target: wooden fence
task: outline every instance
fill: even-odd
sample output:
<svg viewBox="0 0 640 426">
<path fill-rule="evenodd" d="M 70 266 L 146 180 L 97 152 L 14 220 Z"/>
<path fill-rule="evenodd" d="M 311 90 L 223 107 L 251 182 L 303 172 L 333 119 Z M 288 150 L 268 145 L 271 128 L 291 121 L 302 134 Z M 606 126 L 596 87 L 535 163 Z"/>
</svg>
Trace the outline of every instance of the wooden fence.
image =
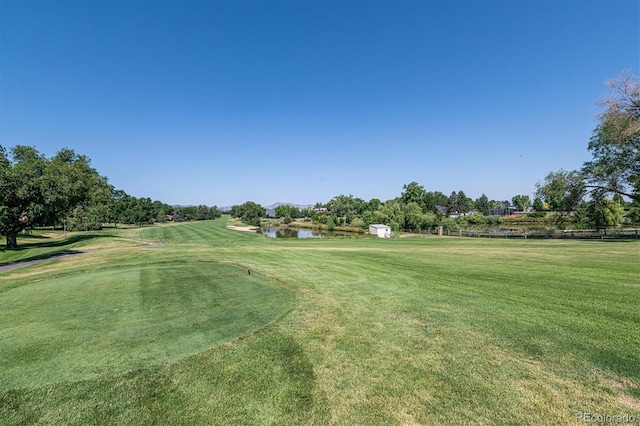
<svg viewBox="0 0 640 426">
<path fill-rule="evenodd" d="M 576 239 L 640 239 L 640 228 L 596 230 L 565 230 L 543 229 L 535 230 L 503 229 L 494 230 L 444 230 L 440 231 L 443 236 L 491 238 L 509 238 L 526 239 L 531 238 Z M 401 231 L 407 233 L 427 235 L 439 235 L 438 227 L 426 229 L 405 229 Z"/>
</svg>

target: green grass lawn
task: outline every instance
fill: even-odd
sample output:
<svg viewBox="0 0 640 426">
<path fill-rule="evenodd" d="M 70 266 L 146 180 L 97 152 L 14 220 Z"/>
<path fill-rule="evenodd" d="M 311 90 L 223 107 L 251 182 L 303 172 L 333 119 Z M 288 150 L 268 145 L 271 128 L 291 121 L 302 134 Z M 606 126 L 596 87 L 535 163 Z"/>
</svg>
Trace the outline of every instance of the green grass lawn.
<svg viewBox="0 0 640 426">
<path fill-rule="evenodd" d="M 88 253 L 0 273 L 0 424 L 576 424 L 576 413 L 634 416 L 640 422 L 640 243 L 633 241 L 504 240 L 441 237 L 283 240 L 226 229 L 224 220 L 170 225 L 130 230 L 111 230 L 100 238 L 71 234 L 69 244 L 58 237 L 56 250 L 84 250 Z M 33 257 L 52 249 L 35 241 L 21 258 Z M 16 259 L 15 252 L 0 252 L 0 263 Z M 163 247 L 141 248 L 141 241 L 160 241 Z"/>
</svg>

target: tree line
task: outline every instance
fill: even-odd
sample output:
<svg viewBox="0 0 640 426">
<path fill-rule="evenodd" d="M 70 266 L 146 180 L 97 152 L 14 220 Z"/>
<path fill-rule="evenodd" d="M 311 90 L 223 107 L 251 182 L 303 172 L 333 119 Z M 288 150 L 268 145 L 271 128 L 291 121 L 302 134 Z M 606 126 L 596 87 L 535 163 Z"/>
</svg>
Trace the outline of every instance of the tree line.
<svg viewBox="0 0 640 426">
<path fill-rule="evenodd" d="M 35 147 L 18 145 L 8 150 L 0 145 L 0 235 L 6 236 L 6 248 L 16 248 L 18 234 L 38 226 L 57 226 L 70 230 L 100 230 L 105 223 L 142 225 L 156 222 L 213 219 L 221 216 L 216 207 L 199 206 L 195 207 L 175 207 L 159 201 L 153 201 L 149 198 L 136 198 L 116 189 L 91 166 L 89 158 L 75 153 L 72 149 L 64 148 L 50 158 L 38 152 Z"/>
<path fill-rule="evenodd" d="M 473 200 L 465 195 L 464 191 L 453 192 L 448 196 L 438 191 L 426 191 L 424 187 L 414 181 L 404 186 L 400 197 L 383 202 L 377 198 L 367 201 L 352 196 L 338 195 L 325 204 L 319 203 L 310 211 L 304 211 L 288 206 L 281 206 L 276 209 L 276 215 L 288 223 L 294 218 L 311 217 L 314 223 L 326 225 L 330 229 L 340 226 L 349 226 L 363 229 L 374 223 L 385 223 L 395 230 L 404 228 L 419 229 L 440 226 L 451 229 L 470 224 L 490 224 L 500 222 L 496 216 L 508 213 L 514 210 L 528 212 L 532 216 L 544 216 L 549 212 L 554 212 L 553 218 L 562 223 L 570 217 L 577 227 L 601 229 L 618 226 L 626 219 L 630 223 L 640 223 L 640 83 L 634 73 L 626 72 L 616 79 L 606 82 L 612 92 L 602 102 L 604 109 L 587 147 L 593 157 L 591 161 L 585 162 L 580 170 L 550 172 L 543 181 L 536 184 L 536 192 L 533 200 L 527 195 L 516 195 L 510 200 L 499 201 L 491 200 L 485 195 Z M 250 206 L 252 224 L 260 224 L 255 215 L 260 212 L 261 205 Z M 242 206 L 235 211 L 244 211 Z"/>
<path fill-rule="evenodd" d="M 403 191 L 400 196 L 384 202 L 376 198 L 366 201 L 352 195 L 337 195 L 326 203 L 317 203 L 313 208 L 301 209 L 288 205 L 282 205 L 275 208 L 275 216 L 286 223 L 299 218 L 311 218 L 313 223 L 326 226 L 330 230 L 339 226 L 366 229 L 370 224 L 381 223 L 387 224 L 394 230 L 407 229 L 425 229 L 435 226 L 443 226 L 448 229 L 453 229 L 465 224 L 496 224 L 501 221 L 498 216 L 516 210 L 528 210 L 531 205 L 529 196 L 523 195 L 514 196 L 511 200 L 491 200 L 484 194 L 476 200 L 471 199 L 462 191 L 453 192 L 448 196 L 438 191 L 428 191 L 416 181 L 403 186 Z M 258 226 L 266 210 L 254 202 L 249 201 L 241 205 L 232 207 L 230 214 L 248 224 Z"/>
<path fill-rule="evenodd" d="M 473 200 L 462 191 L 453 192 L 448 196 L 438 191 L 428 191 L 415 181 L 405 185 L 399 197 L 384 202 L 375 198 L 368 201 L 348 195 L 337 195 L 325 204 L 319 203 L 312 209 L 301 210 L 290 206 L 278 206 L 275 214 L 288 222 L 299 217 L 311 217 L 313 222 L 326 225 L 330 229 L 340 226 L 364 228 L 373 223 L 384 223 L 396 230 L 404 228 L 421 229 L 437 226 L 453 229 L 469 224 L 498 223 L 498 216 L 513 211 L 535 211 L 530 215 L 545 215 L 547 211 L 558 212 L 554 216 L 562 220 L 570 216 L 579 226 L 601 228 L 620 225 L 624 216 L 632 223 L 640 223 L 640 84 L 636 76 L 629 72 L 610 82 L 611 94 L 602 102 L 604 109 L 587 147 L 593 160 L 585 162 L 580 170 L 550 172 L 536 187 L 534 201 L 527 195 L 516 195 L 510 200 L 491 200 L 485 195 Z M 59 226 L 73 230 L 87 230 L 100 229 L 104 223 L 141 225 L 155 222 L 214 219 L 222 214 L 215 206 L 177 207 L 147 198 L 136 198 L 116 189 L 90 165 L 90 159 L 67 148 L 62 149 L 51 158 L 47 158 L 33 147 L 19 145 L 8 150 L 0 145 L 0 234 L 6 236 L 7 248 L 16 248 L 19 233 L 37 226 Z M 231 214 L 246 223 L 258 226 L 266 210 L 252 201 L 231 208 Z"/>
</svg>

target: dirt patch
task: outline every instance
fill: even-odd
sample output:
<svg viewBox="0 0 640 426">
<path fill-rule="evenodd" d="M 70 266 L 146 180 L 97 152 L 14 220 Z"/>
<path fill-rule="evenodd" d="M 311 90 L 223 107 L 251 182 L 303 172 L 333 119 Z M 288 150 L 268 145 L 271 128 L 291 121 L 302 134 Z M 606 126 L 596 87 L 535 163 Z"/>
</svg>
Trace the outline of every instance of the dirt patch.
<svg viewBox="0 0 640 426">
<path fill-rule="evenodd" d="M 625 392 L 626 390 L 637 389 L 640 387 L 635 382 L 625 378 L 620 379 L 618 378 L 614 378 L 610 379 L 604 379 L 610 388 L 614 390 L 616 394 L 616 399 L 618 403 L 628 408 L 640 411 L 640 400 Z"/>
<path fill-rule="evenodd" d="M 153 242 L 145 242 L 145 245 L 141 246 L 138 247 L 140 248 L 154 248 L 166 246 L 166 244 L 159 242 L 151 241 Z"/>
<path fill-rule="evenodd" d="M 628 408 L 629 408 L 640 411 L 640 401 L 633 397 L 625 394 L 621 394 L 616 397 L 618 403 Z"/>
</svg>

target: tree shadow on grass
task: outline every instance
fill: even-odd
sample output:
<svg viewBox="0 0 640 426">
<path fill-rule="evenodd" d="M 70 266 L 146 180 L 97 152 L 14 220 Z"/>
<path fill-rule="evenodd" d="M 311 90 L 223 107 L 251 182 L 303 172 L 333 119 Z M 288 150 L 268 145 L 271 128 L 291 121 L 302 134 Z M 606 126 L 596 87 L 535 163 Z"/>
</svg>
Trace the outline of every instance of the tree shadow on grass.
<svg viewBox="0 0 640 426">
<path fill-rule="evenodd" d="M 84 235 L 75 235 L 65 239 L 50 241 L 25 243 L 13 249 L 7 249 L 5 245 L 0 247 L 0 254 L 22 252 L 20 258 L 6 262 L 0 262 L 0 272 L 2 272 L 19 267 L 41 262 L 46 260 L 80 254 L 82 251 L 76 249 L 72 249 L 68 246 L 81 242 L 91 240 L 98 238 L 111 237 L 111 235 L 105 234 L 88 234 Z M 30 250 L 34 250 L 34 254 L 28 255 Z M 45 251 L 36 249 L 45 249 Z"/>
<path fill-rule="evenodd" d="M 46 253 L 29 257 L 15 261 L 6 263 L 0 263 L 0 273 L 15 269 L 22 267 L 28 266 L 49 260 L 71 256 L 84 253 L 82 251 L 70 250 L 64 250 L 60 252 Z"/>
<path fill-rule="evenodd" d="M 50 241 L 41 243 L 35 243 L 25 244 L 25 246 L 30 247 L 61 247 L 69 245 L 88 240 L 96 239 L 100 238 L 113 237 L 109 234 L 87 234 L 85 235 L 77 235 L 67 238 L 63 240 Z"/>
<path fill-rule="evenodd" d="M 66 249 L 64 250 L 52 252 L 42 253 L 17 260 L 9 262 L 0 262 L 0 266 L 10 265 L 16 263 L 21 263 L 30 261 L 35 260 L 40 260 L 54 258 L 64 256 L 79 254 L 83 253 L 83 251 Z"/>
<path fill-rule="evenodd" d="M 585 354 L 585 356 L 602 369 L 611 371 L 623 377 L 630 378 L 636 381 L 640 381 L 640 359 L 636 356 L 634 348 L 620 347 L 622 348 L 601 348 L 589 346 L 580 348 Z"/>
<path fill-rule="evenodd" d="M 36 234 L 24 233 L 20 233 L 19 235 L 18 233 L 18 238 L 38 239 L 50 239 L 51 237 L 49 236 Z"/>
<path fill-rule="evenodd" d="M 0 252 L 10 251 L 13 252 L 27 250 L 35 248 L 41 248 L 62 247 L 67 246 L 84 241 L 98 238 L 113 237 L 109 234 L 88 234 L 84 235 L 75 235 L 64 239 L 44 242 L 32 242 L 20 244 L 17 248 L 9 249 L 4 245 L 0 246 Z"/>
<path fill-rule="evenodd" d="M 235 360 L 237 368 L 223 374 L 218 373 L 215 379 L 219 381 L 216 386 L 229 395 L 238 395 L 234 399 L 225 403 L 225 409 L 228 409 L 230 423 L 237 423 L 249 419 L 249 423 L 260 423 L 255 409 L 249 412 L 246 408 L 248 403 L 256 407 L 267 407 L 280 415 L 284 424 L 328 424 L 328 405 L 325 394 L 318 389 L 314 366 L 302 346 L 291 336 L 277 332 L 271 333 L 267 332 L 254 342 L 248 350 L 255 351 L 252 357 Z"/>
</svg>

